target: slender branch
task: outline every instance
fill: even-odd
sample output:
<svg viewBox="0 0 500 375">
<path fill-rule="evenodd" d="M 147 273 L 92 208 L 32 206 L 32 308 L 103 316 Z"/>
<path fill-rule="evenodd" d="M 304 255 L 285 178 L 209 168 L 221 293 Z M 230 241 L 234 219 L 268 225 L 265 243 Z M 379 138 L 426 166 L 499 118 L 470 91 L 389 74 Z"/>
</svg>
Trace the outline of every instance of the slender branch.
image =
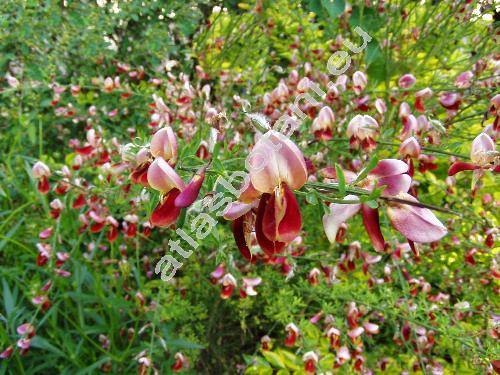
<svg viewBox="0 0 500 375">
<path fill-rule="evenodd" d="M 422 147 L 421 146 L 422 150 L 434 153 L 448 155 L 453 156 L 464 159 L 469 159 L 469 156 L 465 155 L 442 150 L 431 147 Z M 395 143 L 391 142 L 383 141 L 378 140 L 377 143 L 384 145 L 387 145 L 395 147 L 400 147 L 400 144 Z"/>
<path fill-rule="evenodd" d="M 462 213 L 445 208 L 429 204 L 407 200 L 402 198 L 381 196 L 377 199 L 380 199 L 389 202 L 395 202 L 408 205 L 422 208 L 426 208 L 432 210 L 454 215 L 462 217 Z M 307 182 L 306 186 L 319 190 L 328 191 L 339 191 L 338 183 L 327 183 Z M 369 196 L 372 192 L 365 189 L 349 187 L 347 186 L 345 190 L 350 193 L 357 195 L 364 195 Z"/>
</svg>

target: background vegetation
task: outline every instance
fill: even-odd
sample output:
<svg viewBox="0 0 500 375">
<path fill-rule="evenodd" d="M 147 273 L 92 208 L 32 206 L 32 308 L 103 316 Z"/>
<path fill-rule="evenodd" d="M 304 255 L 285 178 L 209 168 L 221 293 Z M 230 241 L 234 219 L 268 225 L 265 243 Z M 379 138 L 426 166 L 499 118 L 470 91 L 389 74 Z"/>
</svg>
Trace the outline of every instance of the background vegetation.
<svg viewBox="0 0 500 375">
<path fill-rule="evenodd" d="M 452 158 L 468 158 L 471 140 L 495 119 L 488 111 L 498 87 L 498 13 L 488 1 L 354 1 L 350 5 L 342 0 L 277 1 L 48 1 L 4 0 L 0 8 L 0 85 L 0 296 L 0 351 L 12 344 L 14 353 L 0 362 L 2 374 L 171 372 L 175 352 L 184 352 L 190 363 L 185 373 L 303 373 L 302 354 L 313 349 L 320 355 L 320 370 L 332 370 L 334 359 L 321 327 L 309 321 L 315 314 L 332 315 L 338 328 L 346 328 L 346 306 L 353 301 L 367 316 L 380 322 L 380 333 L 364 339 L 365 366 L 379 372 L 381 360 L 388 357 L 387 373 L 410 371 L 435 374 L 440 364 L 448 374 L 492 372 L 492 361 L 498 359 L 498 288 L 497 247 L 486 242 L 498 224 L 498 185 L 492 173 L 486 173 L 476 194 L 470 193 L 471 175 L 459 175 L 452 187 L 445 178 Z M 201 193 L 211 193 L 217 176 L 244 169 L 244 160 L 255 135 L 243 111 L 264 112 L 263 95 L 272 91 L 294 68 L 304 77 L 308 71 L 327 74 L 326 63 L 340 39 L 358 41 L 353 29 L 359 25 L 373 37 L 366 50 L 355 56 L 347 74 L 364 70 L 369 78 L 365 94 L 384 99 L 388 106 L 377 147 L 369 157 L 397 157 L 399 123 L 397 102 L 428 86 L 436 93 L 427 104 L 426 113 L 440 134 L 441 142 L 427 147 L 427 154 L 435 156 L 436 169 L 417 173 L 420 201 L 457 211 L 464 216 L 438 214 L 452 232 L 438 244 L 421 248 L 420 262 L 407 259 L 397 262 L 388 254 L 366 274 L 361 270 L 363 259 L 356 259 L 356 269 L 338 273 L 338 283 L 328 283 L 323 275 L 320 283 L 312 287 L 307 277 L 311 269 L 338 265 L 350 242 L 358 240 L 364 252 L 374 254 L 359 217 L 351 220 L 345 242 L 329 245 L 320 222 L 324 206 L 314 189 L 306 188 L 299 192 L 305 232 L 300 256 L 287 255 L 286 261 L 295 271 L 287 278 L 279 264 L 249 264 L 239 254 L 228 223 L 221 218 L 215 230 L 187 260 L 173 283 L 162 282 L 152 271 L 175 232 L 164 229 L 129 237 L 123 234 L 111 244 L 104 234 L 80 229 L 79 215 L 86 209 L 71 209 L 71 204 L 82 191 L 73 185 L 66 194 L 39 195 L 30 167 L 41 159 L 55 171 L 74 164 L 77 153 L 69 140 L 84 140 L 87 128 L 98 128 L 102 138 L 110 142 L 145 144 L 150 139 L 152 94 L 161 95 L 175 114 L 186 77 L 196 92 L 192 106 L 194 134 L 179 139 L 179 170 L 186 181 L 202 162 L 195 156 L 201 141 L 209 138 L 210 127 L 204 116 L 208 100 L 227 115 L 229 126 L 226 137 L 214 150 L 214 163 Z M 94 186 L 87 197 L 103 203 L 117 220 L 134 213 L 144 224 L 158 198 L 151 192 L 151 201 L 140 201 L 144 193 L 140 186 L 108 183 L 101 166 L 86 161 L 74 174 Z M 295 140 L 308 158 L 323 152 L 323 166 L 348 165 L 352 158 L 368 159 L 362 152 L 352 154 L 345 136 L 326 142 L 312 142 L 311 118 L 301 124 L 301 138 Z M 220 299 L 220 286 L 211 283 L 210 273 L 222 262 L 234 276 L 251 275 L 263 278 L 256 297 Z M 52 226 L 53 233 L 48 241 L 53 251 L 71 254 L 63 268 L 69 275 L 59 275 L 53 258 L 47 266 L 36 265 L 41 231 Z M 430 352 L 418 351 L 413 341 L 403 342 L 397 339 L 405 322 L 434 332 L 435 343 Z M 37 329 L 27 354 L 16 348 L 18 326 L 28 321 Z M 452 115 L 439 105 L 439 92 L 458 91 L 463 99 L 461 107 Z M 293 322 L 303 331 L 301 345 L 290 349 L 283 345 L 286 324 Z M 443 302 L 433 302 L 426 293 L 415 292 L 420 277 L 432 286 L 432 295 L 447 295 Z M 453 82 L 462 73 L 474 69 L 474 86 L 459 88 Z M 418 78 L 416 86 L 405 93 L 396 83 L 407 72 Z M 49 280 L 51 284 L 49 306 L 32 302 Z M 107 94 L 102 88 L 105 77 L 121 77 L 121 86 Z M 65 208 L 57 221 L 51 215 L 50 200 L 59 198 Z M 388 242 L 400 242 L 384 216 L 381 223 Z M 270 351 L 261 350 L 261 338 L 267 334 L 274 340 Z M 339 115 L 337 121 L 343 130 L 355 111 Z M 117 149 L 110 145 L 110 164 L 122 160 Z M 179 134 L 186 125 L 178 115 L 171 124 Z M 202 98 L 202 86 L 211 86 L 210 100 Z M 191 212 L 179 220 L 178 227 L 188 226 Z M 242 139 L 235 148 L 228 147 L 237 132 Z M 354 371 L 351 364 L 335 370 L 345 374 Z M 474 265 L 465 257 L 475 247 Z M 370 278 L 391 279 L 373 286 Z M 71 85 L 78 85 L 81 92 L 71 95 Z M 346 92 L 341 99 L 348 103 L 354 96 Z M 138 360 L 144 356 L 152 360 L 149 366 Z M 384 274 L 386 265 L 390 265 L 391 275 Z M 87 115 L 93 106 L 97 114 Z"/>
</svg>

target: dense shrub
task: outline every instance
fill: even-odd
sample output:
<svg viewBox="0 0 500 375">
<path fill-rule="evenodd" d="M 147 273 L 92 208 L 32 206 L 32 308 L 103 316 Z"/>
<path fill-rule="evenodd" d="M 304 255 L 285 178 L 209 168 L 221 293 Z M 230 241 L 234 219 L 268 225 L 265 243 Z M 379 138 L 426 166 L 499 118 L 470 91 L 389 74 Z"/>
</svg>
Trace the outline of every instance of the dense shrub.
<svg viewBox="0 0 500 375">
<path fill-rule="evenodd" d="M 2 118 L 0 180 L 1 321 L 0 330 L 1 370 L 6 373 L 245 373 L 249 374 L 296 373 L 493 373 L 498 370 L 498 231 L 497 152 L 500 100 L 498 93 L 497 12 L 487 1 L 299 1 L 214 2 L 158 1 L 37 2 L 8 0 L 2 5 L 0 21 L 0 113 Z M 351 61 L 343 74 L 332 74 L 332 54 L 347 51 Z M 254 164 L 263 155 L 263 170 Z M 175 277 L 166 278 L 175 263 Z M 284 118 L 292 128 L 282 127 Z"/>
</svg>

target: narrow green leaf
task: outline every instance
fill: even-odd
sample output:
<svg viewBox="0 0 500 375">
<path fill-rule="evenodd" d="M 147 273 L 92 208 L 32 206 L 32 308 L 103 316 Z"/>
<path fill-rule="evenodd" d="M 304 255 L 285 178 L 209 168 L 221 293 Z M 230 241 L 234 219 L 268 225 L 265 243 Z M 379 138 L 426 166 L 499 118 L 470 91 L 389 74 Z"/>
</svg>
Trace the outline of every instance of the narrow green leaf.
<svg viewBox="0 0 500 375">
<path fill-rule="evenodd" d="M 15 307 L 15 300 L 13 295 L 5 279 L 2 280 L 3 288 L 3 293 L 4 305 L 7 317 L 8 315 L 9 317 Z"/>
<path fill-rule="evenodd" d="M 346 192 L 345 176 L 343 170 L 340 165 L 336 163 L 335 166 L 336 173 L 338 182 L 339 193 L 343 196 L 345 196 Z"/>
<path fill-rule="evenodd" d="M 318 203 L 318 199 L 316 194 L 315 191 L 309 191 L 306 195 L 306 200 L 309 204 L 314 205 L 315 205 Z"/>
<path fill-rule="evenodd" d="M 356 179 L 352 184 L 353 185 L 354 185 L 366 178 L 369 172 L 373 169 L 374 169 L 378 162 L 379 161 L 377 157 L 375 156 L 373 157 L 372 157 L 367 165 L 361 172 Z"/>
</svg>

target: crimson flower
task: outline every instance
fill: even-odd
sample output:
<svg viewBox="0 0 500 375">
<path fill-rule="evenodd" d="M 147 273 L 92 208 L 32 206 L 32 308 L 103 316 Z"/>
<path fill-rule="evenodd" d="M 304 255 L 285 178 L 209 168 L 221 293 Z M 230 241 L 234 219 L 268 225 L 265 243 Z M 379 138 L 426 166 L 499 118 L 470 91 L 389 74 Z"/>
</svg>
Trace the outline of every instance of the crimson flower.
<svg viewBox="0 0 500 375">
<path fill-rule="evenodd" d="M 247 160 L 249 175 L 243 188 L 238 201 L 229 205 L 224 212 L 224 217 L 229 220 L 233 220 L 233 231 L 236 242 L 243 256 L 250 260 L 251 256 L 249 246 L 251 242 L 250 235 L 254 227 L 257 241 L 259 245 L 266 254 L 271 255 L 281 252 L 285 246 L 296 238 L 301 230 L 302 224 L 300 209 L 292 190 L 299 189 L 307 182 L 307 170 L 303 155 L 297 146 L 283 134 L 270 130 L 260 138 L 252 150 Z"/>
<path fill-rule="evenodd" d="M 429 209 L 403 203 L 388 201 L 387 212 L 393 227 L 405 236 L 410 241 L 421 243 L 433 242 L 438 240 L 446 234 L 447 230 Z M 363 223 L 373 245 L 376 251 L 383 251 L 385 247 L 385 241 L 380 229 L 378 210 L 361 203 L 347 204 L 331 203 L 330 212 L 323 217 L 323 225 L 327 236 L 330 242 L 335 242 L 337 232 L 341 224 L 362 210 Z M 380 161 L 377 165 L 368 175 L 363 184 L 369 189 L 385 186 L 382 195 L 388 197 L 394 197 L 404 200 L 418 203 L 417 199 L 407 193 L 411 185 L 411 178 L 408 174 L 408 165 L 402 161 L 394 159 L 386 159 Z M 354 173 L 345 173 L 347 182 L 352 182 L 355 178 Z M 357 200 L 356 196 L 348 195 L 345 200 Z"/>
<path fill-rule="evenodd" d="M 495 149 L 495 144 L 492 138 L 487 133 L 481 133 L 472 141 L 470 156 L 472 163 L 462 162 L 456 162 L 451 165 L 448 171 L 448 175 L 451 176 L 463 171 L 470 170 L 477 171 L 479 175 L 483 169 L 490 169 L 496 172 L 500 172 L 500 163 L 499 154 Z"/>
</svg>

